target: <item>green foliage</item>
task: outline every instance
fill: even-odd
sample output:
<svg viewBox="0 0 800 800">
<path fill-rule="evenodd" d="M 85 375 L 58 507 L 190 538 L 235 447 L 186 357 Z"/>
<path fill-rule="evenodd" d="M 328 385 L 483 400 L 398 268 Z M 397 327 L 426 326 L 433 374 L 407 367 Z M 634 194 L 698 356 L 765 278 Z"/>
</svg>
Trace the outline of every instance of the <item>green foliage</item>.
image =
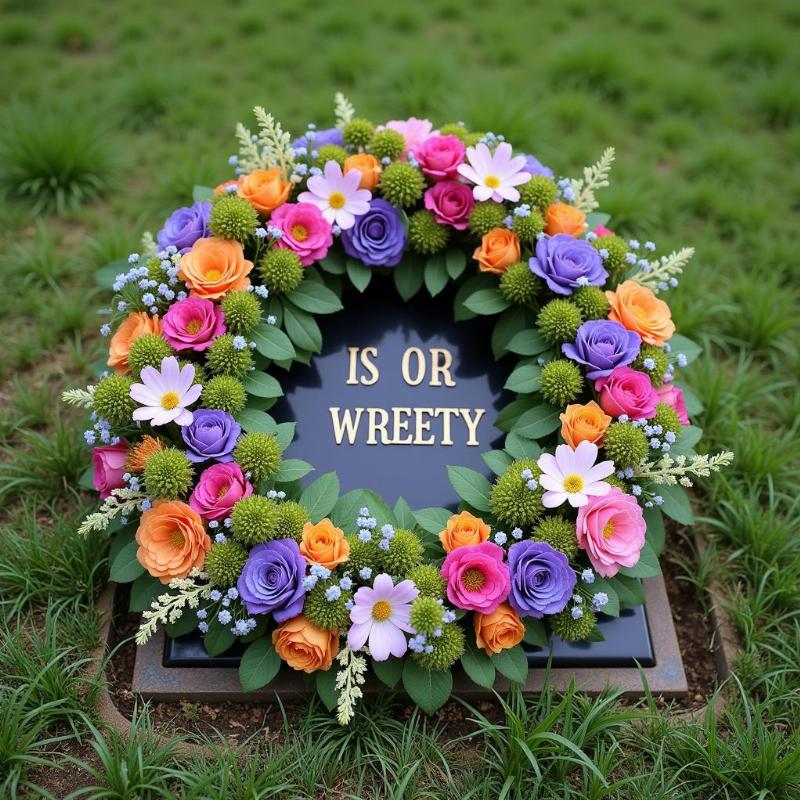
<svg viewBox="0 0 800 800">
<path fill-rule="evenodd" d="M 130 346 L 128 361 L 132 374 L 137 377 L 146 365 L 160 370 L 163 359 L 175 354 L 161 334 L 147 333 L 133 340 Z"/>
<path fill-rule="evenodd" d="M 494 228 L 502 226 L 504 220 L 507 215 L 507 210 L 502 204 L 489 200 L 477 203 L 470 214 L 469 221 L 469 230 L 474 234 L 481 237 Z"/>
<path fill-rule="evenodd" d="M 109 375 L 98 383 L 95 390 L 93 400 L 95 410 L 101 418 L 108 420 L 113 426 L 126 427 L 131 423 L 131 416 L 136 404 L 130 396 L 130 391 L 133 381 L 129 377 L 122 375 Z"/>
<path fill-rule="evenodd" d="M 202 397 L 202 405 L 206 408 L 223 410 L 235 416 L 244 409 L 246 401 L 245 389 L 241 381 L 231 376 L 221 375 L 212 378 L 203 386 Z"/>
<path fill-rule="evenodd" d="M 535 526 L 532 532 L 532 538 L 550 544 L 553 548 L 562 552 L 571 559 L 577 555 L 578 548 L 575 523 L 556 515 L 543 517 L 541 522 Z"/>
<path fill-rule="evenodd" d="M 166 447 L 152 454 L 147 461 L 144 472 L 144 481 L 147 493 L 151 498 L 172 500 L 184 497 L 191 488 L 194 470 L 190 462 L 183 451 L 173 447 Z"/>
<path fill-rule="evenodd" d="M 422 557 L 423 549 L 422 540 L 412 531 L 397 527 L 386 551 L 381 551 L 381 560 L 383 569 L 391 575 L 405 575 L 419 565 Z"/>
<path fill-rule="evenodd" d="M 649 445 L 647 437 L 640 427 L 635 427 L 629 423 L 614 422 L 610 425 L 604 436 L 604 447 L 607 455 L 614 463 L 617 468 L 622 470 L 635 467 L 648 455 Z"/>
<path fill-rule="evenodd" d="M 216 586 L 225 589 L 234 586 L 247 560 L 247 552 L 241 544 L 233 540 L 222 542 L 215 542 L 206 556 L 204 570 L 208 573 L 210 581 Z"/>
<path fill-rule="evenodd" d="M 534 459 L 515 460 L 508 468 L 505 473 L 497 478 L 491 490 L 491 510 L 495 517 L 507 526 L 528 529 L 539 519 L 543 509 L 541 500 L 542 492 L 540 486 L 530 490 L 527 484 L 530 479 L 537 480 L 541 472 Z M 532 478 L 523 477 L 522 473 L 530 470 Z"/>
<path fill-rule="evenodd" d="M 235 335 L 246 335 L 257 325 L 261 318 L 261 307 L 253 292 L 241 291 L 227 294 L 223 300 L 221 305 L 228 330 Z"/>
<path fill-rule="evenodd" d="M 565 299 L 555 299 L 548 302 L 541 310 L 537 318 L 537 326 L 543 338 L 552 344 L 560 345 L 561 343 L 574 340 L 581 323 L 581 313 L 577 306 Z"/>
<path fill-rule="evenodd" d="M 518 187 L 520 194 L 520 203 L 524 203 L 542 211 L 555 202 L 557 189 L 554 181 L 546 176 L 539 176 L 533 175 L 528 182 Z"/>
<path fill-rule="evenodd" d="M 278 470 L 281 464 L 281 448 L 276 436 L 262 432 L 250 432 L 241 436 L 236 445 L 233 452 L 234 459 L 256 485 L 265 479 L 274 475 Z"/>
<path fill-rule="evenodd" d="M 355 118 L 346 124 L 343 130 L 344 141 L 349 145 L 357 149 L 366 147 L 373 138 L 374 130 L 374 125 L 369 120 L 362 118 Z"/>
<path fill-rule="evenodd" d="M 291 292 L 299 286 L 303 278 L 303 267 L 297 254 L 287 248 L 272 248 L 259 263 L 258 268 L 262 282 L 272 294 L 285 294 Z"/>
<path fill-rule="evenodd" d="M 274 538 L 278 515 L 277 503 L 263 496 L 254 494 L 240 500 L 234 505 L 231 515 L 232 524 L 231 529 L 234 537 L 245 545 L 250 546 L 264 542 Z"/>
<path fill-rule="evenodd" d="M 372 140 L 370 148 L 373 154 L 380 160 L 384 158 L 388 158 L 392 161 L 400 157 L 405 147 L 405 141 L 401 133 L 388 128 L 383 129 L 383 130 L 376 132 Z"/>
<path fill-rule="evenodd" d="M 420 170 L 405 162 L 398 161 L 387 166 L 382 173 L 379 188 L 384 198 L 389 202 L 398 207 L 410 206 L 421 198 L 424 185 L 424 180 Z"/>
<path fill-rule="evenodd" d="M 458 623 L 446 623 L 441 626 L 441 637 L 429 636 L 426 643 L 433 648 L 432 652 L 412 653 L 410 659 L 428 671 L 442 671 L 449 670 L 461 657 L 464 651 L 465 637 L 464 631 Z"/>
<path fill-rule="evenodd" d="M 533 305 L 542 284 L 531 271 L 527 263 L 520 262 L 510 266 L 500 277 L 499 289 L 504 298 L 512 303 L 527 306 Z"/>
<path fill-rule="evenodd" d="M 583 378 L 579 368 L 574 362 L 566 359 L 554 359 L 543 366 L 539 379 L 540 391 L 545 400 L 556 406 L 562 407 L 578 398 L 583 386 Z"/>
<path fill-rule="evenodd" d="M 438 252 L 446 247 L 449 236 L 449 229 L 445 226 L 437 223 L 432 212 L 422 209 L 410 216 L 408 233 L 410 246 L 416 252 L 427 255 Z"/>
<path fill-rule="evenodd" d="M 291 501 L 285 501 L 278 506 L 278 517 L 275 530 L 275 538 L 280 539 L 285 538 L 289 538 L 300 541 L 303 529 L 306 523 L 309 522 L 309 516 L 303 506 L 298 503 Z"/>
<path fill-rule="evenodd" d="M 234 194 L 226 194 L 219 195 L 213 203 L 209 220 L 209 228 L 213 235 L 221 238 L 243 242 L 253 235 L 258 223 L 257 213 L 251 204 L 244 199 Z"/>
<path fill-rule="evenodd" d="M 206 352 L 207 365 L 212 374 L 229 376 L 241 380 L 245 377 L 252 367 L 252 354 L 248 347 L 237 349 L 234 342 L 234 335 L 227 333 L 216 338 Z"/>
</svg>

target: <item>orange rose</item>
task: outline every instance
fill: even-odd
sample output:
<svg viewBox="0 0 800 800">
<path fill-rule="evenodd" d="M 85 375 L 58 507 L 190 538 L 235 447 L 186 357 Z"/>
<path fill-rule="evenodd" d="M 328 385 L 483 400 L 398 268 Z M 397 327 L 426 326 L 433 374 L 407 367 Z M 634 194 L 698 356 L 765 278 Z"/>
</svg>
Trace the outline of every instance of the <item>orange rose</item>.
<svg viewBox="0 0 800 800">
<path fill-rule="evenodd" d="M 249 202 L 256 210 L 260 214 L 265 216 L 270 214 L 273 210 L 287 201 L 292 189 L 292 183 L 284 178 L 282 172 L 277 168 L 272 168 L 267 170 L 257 169 L 239 179 L 239 189 L 238 194 Z"/>
<path fill-rule="evenodd" d="M 315 525 L 309 522 L 304 525 L 300 546 L 300 552 L 310 564 L 319 564 L 331 570 L 348 559 L 350 548 L 342 530 L 334 526 L 330 519 L 326 518 Z"/>
<path fill-rule="evenodd" d="M 190 251 L 181 257 L 179 277 L 187 283 L 191 295 L 211 300 L 220 299 L 230 292 L 245 290 L 250 283 L 248 276 L 253 268 L 253 263 L 244 258 L 243 246 L 240 242 L 213 237 L 197 239 Z"/>
<path fill-rule="evenodd" d="M 564 203 L 556 203 L 548 207 L 545 217 L 547 235 L 553 235 L 561 233 L 579 237 L 587 227 L 585 220 L 586 215 L 575 207 Z"/>
<path fill-rule="evenodd" d="M 202 569 L 206 555 L 211 547 L 211 540 L 204 528 L 201 517 L 188 505 L 180 501 L 162 501 L 155 502 L 151 508 L 142 513 L 135 539 L 138 544 L 137 559 L 148 572 L 165 584 L 174 578 L 186 578 L 194 568 Z"/>
<path fill-rule="evenodd" d="M 559 415 L 562 424 L 561 433 L 564 441 L 574 449 L 583 441 L 588 441 L 600 446 L 605 433 L 612 420 L 594 400 L 586 404 L 573 404 L 567 405 L 565 411 Z"/>
<path fill-rule="evenodd" d="M 326 631 L 312 624 L 302 613 L 277 628 L 272 633 L 272 640 L 275 650 L 281 659 L 294 669 L 310 673 L 320 670 L 326 671 L 331 667 L 333 659 L 339 651 L 339 631 Z"/>
<path fill-rule="evenodd" d="M 359 188 L 373 191 L 379 182 L 382 169 L 380 164 L 376 157 L 370 154 L 360 153 L 349 156 L 345 159 L 343 172 L 346 173 L 353 169 L 359 170 L 361 174 Z"/>
<path fill-rule="evenodd" d="M 444 550 L 448 553 L 461 546 L 480 544 L 488 539 L 491 531 L 490 527 L 480 518 L 476 517 L 468 512 L 464 511 L 450 517 L 447 522 L 446 529 L 439 533 L 439 537 Z"/>
<path fill-rule="evenodd" d="M 495 654 L 515 646 L 521 642 L 524 636 L 525 628 L 517 612 L 513 610 L 509 604 L 504 602 L 499 605 L 491 614 L 484 614 L 477 612 L 472 613 L 477 647 L 484 649 L 489 654 Z"/>
<path fill-rule="evenodd" d="M 146 334 L 153 333 L 162 334 L 162 326 L 158 315 L 152 316 L 145 312 L 133 312 L 121 323 L 110 340 L 108 366 L 113 367 L 117 373 L 125 373 L 129 372 L 128 357 L 130 347 L 134 340 Z"/>
<path fill-rule="evenodd" d="M 473 256 L 479 263 L 480 271 L 501 274 L 505 272 L 508 266 L 520 261 L 520 245 L 518 237 L 511 231 L 506 228 L 499 227 L 491 230 L 482 237 L 481 246 L 474 251 Z"/>
<path fill-rule="evenodd" d="M 616 292 L 606 291 L 606 296 L 611 306 L 609 319 L 619 322 L 627 329 L 639 334 L 645 344 L 661 347 L 675 334 L 675 326 L 671 319 L 671 313 L 668 304 L 657 298 L 652 290 L 628 279 L 617 287 Z"/>
</svg>

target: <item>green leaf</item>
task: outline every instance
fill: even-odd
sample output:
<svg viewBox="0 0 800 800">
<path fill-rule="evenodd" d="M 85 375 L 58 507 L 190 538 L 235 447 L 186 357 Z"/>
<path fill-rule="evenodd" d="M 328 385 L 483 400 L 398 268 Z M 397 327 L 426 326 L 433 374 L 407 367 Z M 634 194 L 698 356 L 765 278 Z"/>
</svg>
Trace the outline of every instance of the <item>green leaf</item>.
<svg viewBox="0 0 800 800">
<path fill-rule="evenodd" d="M 317 693 L 326 709 L 331 712 L 337 707 L 338 701 L 338 692 L 335 685 L 337 669 L 333 666 L 325 671 L 320 670 L 315 673 L 315 681 Z"/>
<path fill-rule="evenodd" d="M 338 499 L 340 488 L 340 484 L 336 472 L 328 472 L 315 480 L 304 490 L 300 498 L 299 502 L 306 510 L 312 522 L 316 523 L 331 513 Z"/>
<path fill-rule="evenodd" d="M 194 185 L 192 194 L 193 200 L 196 203 L 210 201 L 214 196 L 214 188 L 200 185 Z"/>
<path fill-rule="evenodd" d="M 541 367 L 536 364 L 530 363 L 520 363 L 513 371 L 506 382 L 504 388 L 520 394 L 529 394 L 537 391 L 540 386 Z"/>
<path fill-rule="evenodd" d="M 184 609 L 182 616 L 172 623 L 165 625 L 165 632 L 171 638 L 177 638 L 197 630 L 198 620 L 194 611 L 190 609 Z"/>
<path fill-rule="evenodd" d="M 524 643 L 534 646 L 545 648 L 549 645 L 549 634 L 543 620 L 527 617 L 523 620 L 525 628 L 525 633 L 523 639 Z"/>
<path fill-rule="evenodd" d="M 477 315 L 467 308 L 464 304 L 465 299 L 480 289 L 496 287 L 496 279 L 485 273 L 481 273 L 465 280 L 458 289 L 454 298 L 454 320 L 458 322 L 472 318 Z"/>
<path fill-rule="evenodd" d="M 319 353 L 322 348 L 322 335 L 316 320 L 310 314 L 295 307 L 288 302 L 284 307 L 284 326 L 289 337 L 298 348 L 314 353 Z"/>
<path fill-rule="evenodd" d="M 643 514 L 646 524 L 646 536 L 647 540 L 653 548 L 657 555 L 660 555 L 663 550 L 665 541 L 665 528 L 662 514 L 658 508 L 655 507 L 643 510 Z"/>
<path fill-rule="evenodd" d="M 547 435 L 557 429 L 561 424 L 559 417 L 561 410 L 548 404 L 542 404 L 523 413 L 513 428 L 514 432 L 526 438 L 537 439 Z"/>
<path fill-rule="evenodd" d="M 526 682 L 528 674 L 528 663 L 526 655 L 520 644 L 512 648 L 503 650 L 499 653 L 491 655 L 491 658 L 497 670 L 503 675 L 511 681 L 522 684 Z"/>
<path fill-rule="evenodd" d="M 371 658 L 371 666 L 377 678 L 383 683 L 390 688 L 395 688 L 402 677 L 404 661 L 391 655 L 387 660 L 381 661 L 377 661 Z"/>
<path fill-rule="evenodd" d="M 448 700 L 452 691 L 453 677 L 449 670 L 440 671 L 428 670 L 419 665 L 414 659 L 408 658 L 404 663 L 402 678 L 404 688 L 411 699 L 427 714 L 432 714 Z"/>
<path fill-rule="evenodd" d="M 277 429 L 277 424 L 273 418 L 266 412 L 250 408 L 246 408 L 234 417 L 246 433 L 253 433 L 258 432 L 270 434 L 275 434 Z"/>
<path fill-rule="evenodd" d="M 95 283 L 101 288 L 110 290 L 114 283 L 117 275 L 128 272 L 132 265 L 125 259 L 118 259 L 107 264 L 95 271 L 94 276 Z"/>
<path fill-rule="evenodd" d="M 681 524 L 689 526 L 694 523 L 694 517 L 688 497 L 684 488 L 678 485 L 651 485 L 650 489 L 656 494 L 662 496 L 664 501 L 660 508 L 662 512 L 676 521 Z"/>
<path fill-rule="evenodd" d="M 609 584 L 618 596 L 619 606 L 623 609 L 642 605 L 645 601 L 644 590 L 640 579 L 630 577 L 618 574 L 612 578 L 604 579 L 604 582 Z"/>
<path fill-rule="evenodd" d="M 476 314 L 481 315 L 491 315 L 498 314 L 507 309 L 511 305 L 509 301 L 505 299 L 497 288 L 487 288 L 476 291 L 464 300 L 465 307 Z"/>
<path fill-rule="evenodd" d="M 364 292 L 371 280 L 373 274 L 372 269 L 362 263 L 352 259 L 348 259 L 346 263 L 346 271 L 351 282 L 359 292 Z"/>
<path fill-rule="evenodd" d="M 401 496 L 397 501 L 394 507 L 394 514 L 398 524 L 401 528 L 412 529 L 416 526 L 416 520 L 413 511 L 405 499 Z"/>
<path fill-rule="evenodd" d="M 538 355 L 546 351 L 550 346 L 537 330 L 533 328 L 529 328 L 514 335 L 508 345 L 507 349 L 513 353 L 525 356 L 533 356 Z"/>
<path fill-rule="evenodd" d="M 141 575 L 131 584 L 128 610 L 132 612 L 140 612 L 150 608 L 150 604 L 160 594 L 164 593 L 164 586 L 158 580 L 147 573 Z"/>
<path fill-rule="evenodd" d="M 606 213 L 594 211 L 586 215 L 585 223 L 588 231 L 593 231 L 597 226 L 601 225 L 605 226 L 610 219 L 610 215 Z"/>
<path fill-rule="evenodd" d="M 297 288 L 285 296 L 290 303 L 303 311 L 313 314 L 330 314 L 340 311 L 343 307 L 341 301 L 333 291 L 323 284 L 312 280 L 303 280 Z"/>
<path fill-rule="evenodd" d="M 123 527 L 118 517 L 111 522 L 109 529 L 109 534 L 114 530 L 110 527 L 113 525 L 117 532 L 111 542 L 108 554 L 108 560 L 109 564 L 113 562 L 121 550 L 135 540 L 135 534 L 139 523 L 129 523 Z"/>
<path fill-rule="evenodd" d="M 514 460 L 537 458 L 541 454 L 542 448 L 535 442 L 520 436 L 516 432 L 511 432 L 506 437 L 504 445 L 506 451 Z"/>
<path fill-rule="evenodd" d="M 396 525 L 396 521 L 392 510 L 377 493 L 362 488 L 349 491 L 341 496 L 337 502 L 331 515 L 331 519 L 334 525 L 345 530 L 352 530 L 359 513 L 360 508 L 365 506 L 370 509 L 371 516 L 376 518 L 379 528 L 386 523 Z"/>
<path fill-rule="evenodd" d="M 702 437 L 703 432 L 701 428 L 694 426 L 683 426 L 678 436 L 677 441 L 671 446 L 670 455 L 694 455 L 694 447 L 698 444 Z"/>
<path fill-rule="evenodd" d="M 517 333 L 529 327 L 529 321 L 530 311 L 523 306 L 513 305 L 499 316 L 492 331 L 491 340 L 492 353 L 495 359 L 499 359 L 508 352 L 507 348 L 509 343 Z"/>
<path fill-rule="evenodd" d="M 446 528 L 447 522 L 452 515 L 451 511 L 445 508 L 429 507 L 415 511 L 414 516 L 419 526 L 424 530 L 437 535 Z"/>
<path fill-rule="evenodd" d="M 482 454 L 482 459 L 495 475 L 502 475 L 514 460 L 509 454 L 502 450 L 493 450 Z"/>
<path fill-rule="evenodd" d="M 409 259 L 404 259 L 393 271 L 393 275 L 395 286 L 402 299 L 406 302 L 416 295 L 422 287 L 424 279 L 424 263 L 416 257 Z"/>
<path fill-rule="evenodd" d="M 424 281 L 427 288 L 432 297 L 438 295 L 444 288 L 447 285 L 449 277 L 447 271 L 444 258 L 441 254 L 437 254 L 430 257 L 425 264 L 424 271 Z"/>
<path fill-rule="evenodd" d="M 246 692 L 254 691 L 269 684 L 279 671 L 281 664 L 281 660 L 275 650 L 269 637 L 262 636 L 251 643 L 242 656 L 239 668 L 239 679 L 242 690 Z"/>
<path fill-rule="evenodd" d="M 284 459 L 281 463 L 277 473 L 273 477 L 274 482 L 284 483 L 298 480 L 306 475 L 314 469 L 312 465 L 305 461 L 300 459 L 291 458 L 289 459 Z"/>
<path fill-rule="evenodd" d="M 128 583 L 133 581 L 145 572 L 144 568 L 137 559 L 136 555 L 139 545 L 135 540 L 127 543 L 116 555 L 111 562 L 110 567 L 110 580 L 119 583 Z"/>
<path fill-rule="evenodd" d="M 618 617 L 620 612 L 620 601 L 616 590 L 613 584 L 608 579 L 604 579 L 596 576 L 594 583 L 585 587 L 593 594 L 599 592 L 604 592 L 608 597 L 608 603 L 602 608 L 602 613 L 612 617 Z"/>
<path fill-rule="evenodd" d="M 494 422 L 495 427 L 504 432 L 509 432 L 513 427 L 524 412 L 536 407 L 536 402 L 534 398 L 526 397 L 519 397 L 506 405 L 498 414 Z"/>
<path fill-rule="evenodd" d="M 321 269 L 330 274 L 335 275 L 342 275 L 346 273 L 345 257 L 341 251 L 331 248 L 325 258 L 318 263 Z"/>
<path fill-rule="evenodd" d="M 451 484 L 461 498 L 476 510 L 487 512 L 491 509 L 490 495 L 491 487 L 485 476 L 472 469 L 456 466 L 447 466 L 448 476 Z"/>
<path fill-rule="evenodd" d="M 228 650 L 236 640 L 236 636 L 231 631 L 228 626 L 221 624 L 217 619 L 213 619 L 209 624 L 208 630 L 204 636 L 203 640 L 205 649 L 210 656 L 215 656 L 220 655 Z M 188 609 L 183 614 L 191 614 L 194 612 Z"/>
<path fill-rule="evenodd" d="M 295 358 L 295 349 L 287 335 L 275 326 L 265 323 L 261 323 L 251 332 L 250 336 L 255 343 L 257 351 L 268 358 L 278 361 Z"/>
<path fill-rule="evenodd" d="M 676 334 L 669 340 L 670 350 L 670 357 L 674 359 L 680 352 L 686 356 L 687 364 L 692 362 L 697 359 L 702 352 L 702 347 L 683 335 Z"/>
<path fill-rule="evenodd" d="M 458 279 L 465 270 L 467 262 L 467 257 L 465 252 L 457 248 L 449 248 L 445 254 L 445 260 L 447 272 L 452 281 Z"/>
<path fill-rule="evenodd" d="M 296 426 L 296 422 L 287 422 L 276 425 L 274 432 L 282 451 L 287 449 L 293 440 Z"/>
<path fill-rule="evenodd" d="M 675 381 L 672 384 L 682 390 L 686 408 L 686 412 L 689 417 L 695 417 L 699 415 L 703 412 L 703 403 L 695 392 L 683 382 Z"/>
<path fill-rule="evenodd" d="M 476 684 L 485 688 L 491 689 L 494 683 L 496 675 L 496 667 L 486 652 L 476 646 L 472 639 L 468 637 L 466 643 L 464 652 L 461 658 L 461 664 L 469 678 Z"/>
<path fill-rule="evenodd" d="M 626 576 L 639 578 L 652 577 L 662 574 L 657 554 L 649 542 L 645 540 L 645 544 L 640 552 L 639 559 L 635 565 L 631 567 L 621 567 L 620 572 Z"/>
<path fill-rule="evenodd" d="M 248 374 L 244 381 L 244 386 L 247 393 L 258 397 L 269 398 L 277 398 L 284 394 L 279 381 L 268 373 L 253 371 Z"/>
</svg>

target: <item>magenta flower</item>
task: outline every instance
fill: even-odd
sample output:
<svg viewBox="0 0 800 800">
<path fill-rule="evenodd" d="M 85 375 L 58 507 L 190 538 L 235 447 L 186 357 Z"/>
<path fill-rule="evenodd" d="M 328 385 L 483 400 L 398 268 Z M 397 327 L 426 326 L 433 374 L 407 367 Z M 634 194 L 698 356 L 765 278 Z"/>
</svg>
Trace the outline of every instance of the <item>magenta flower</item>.
<svg viewBox="0 0 800 800">
<path fill-rule="evenodd" d="M 167 311 L 162 320 L 164 337 L 173 350 L 179 351 L 189 349 L 197 351 L 204 351 L 213 343 L 214 339 L 226 332 L 225 320 L 222 310 L 210 300 L 198 297 L 189 297 L 173 304 Z"/>
<path fill-rule="evenodd" d="M 315 262 L 324 258 L 333 242 L 332 228 L 331 223 L 326 220 L 321 210 L 313 203 L 286 203 L 273 211 L 270 220 L 270 225 L 283 233 L 276 246 L 293 250 L 298 255 L 303 266 L 309 266 Z"/>
<path fill-rule="evenodd" d="M 354 595 L 354 605 L 350 612 L 352 624 L 348 633 L 348 644 L 354 650 L 360 650 L 367 642 L 372 658 L 377 661 L 386 661 L 390 655 L 402 657 L 407 651 L 407 640 L 405 634 L 415 632 L 409 622 L 411 603 L 420 593 L 412 581 L 405 579 L 395 586 L 388 574 L 382 573 L 376 576 L 372 587 L 360 587 Z"/>
<path fill-rule="evenodd" d="M 517 202 L 520 196 L 516 186 L 527 183 L 532 176 L 525 170 L 526 160 L 524 156 L 512 157 L 512 147 L 504 141 L 492 152 L 486 144 L 480 142 L 474 147 L 468 147 L 466 151 L 468 163 L 460 164 L 457 169 L 458 173 L 474 184 L 473 193 L 477 201 L 493 200 L 497 202 L 509 201 Z"/>
<path fill-rule="evenodd" d="M 100 499 L 105 499 L 111 495 L 111 491 L 125 486 L 123 475 L 127 472 L 126 463 L 128 452 L 128 444 L 121 440 L 118 444 L 94 447 L 92 455 L 93 467 L 93 486 L 100 494 Z"/>
<path fill-rule="evenodd" d="M 507 565 L 503 562 L 504 550 L 497 545 L 487 540 L 478 544 L 459 547 L 451 551 L 445 559 L 441 569 L 441 574 L 447 582 L 447 595 L 450 602 L 457 607 L 486 614 L 492 613 L 503 602 L 507 599 L 510 589 L 510 577 Z"/>
<path fill-rule="evenodd" d="M 465 146 L 462 141 L 452 134 L 443 136 L 431 136 L 415 149 L 414 155 L 423 173 L 433 181 L 440 181 L 457 178 L 457 167 L 464 161 Z"/>
<path fill-rule="evenodd" d="M 219 520 L 229 516 L 234 506 L 239 500 L 252 494 L 254 488 L 245 478 L 240 466 L 232 462 L 213 465 L 203 471 L 193 492 L 189 499 L 189 506 L 202 517 L 209 520 Z"/>
<path fill-rule="evenodd" d="M 465 230 L 468 226 L 469 217 L 474 207 L 474 200 L 472 190 L 464 184 L 454 181 L 442 181 L 435 184 L 425 192 L 424 199 L 425 208 L 432 212 L 437 223 L 441 225 L 449 225 L 457 230 Z"/>
</svg>

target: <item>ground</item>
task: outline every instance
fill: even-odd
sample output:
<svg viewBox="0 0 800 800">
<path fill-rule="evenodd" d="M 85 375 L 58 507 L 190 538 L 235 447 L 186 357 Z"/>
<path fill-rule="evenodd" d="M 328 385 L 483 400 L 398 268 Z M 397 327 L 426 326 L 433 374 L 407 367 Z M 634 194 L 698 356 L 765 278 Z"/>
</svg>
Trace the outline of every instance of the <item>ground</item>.
<svg viewBox="0 0 800 800">
<path fill-rule="evenodd" d="M 800 9 L 795 2 L 726 0 L 529 3 L 444 0 L 299 4 L 240 0 L 231 3 L 4 0 L 0 20 L 0 187 L 8 196 L 0 208 L 0 342 L 0 608 L 0 795 L 62 797 L 85 786 L 91 797 L 302 797 L 791 798 L 800 794 L 798 671 L 800 666 L 800 512 L 798 504 L 798 236 L 800 129 Z M 676 553 L 689 592 L 703 605 L 709 580 L 720 578 L 743 646 L 724 715 L 693 721 L 671 719 L 661 705 L 622 706 L 612 696 L 599 701 L 548 693 L 525 704 L 515 697 L 464 734 L 448 734 L 447 717 L 428 721 L 387 706 L 367 710 L 347 732 L 317 707 L 305 709 L 275 727 L 247 717 L 251 738 L 235 754 L 218 738 L 216 756 L 186 756 L 174 740 L 159 746 L 143 708 L 127 742 L 99 730 L 89 704 L 96 688 L 82 661 L 97 637 L 93 600 L 105 577 L 102 540 L 80 541 L 73 530 L 93 498 L 72 488 L 88 462 L 78 417 L 58 407 L 59 389 L 86 379 L 103 346 L 94 312 L 105 300 L 91 277 L 96 268 L 135 249 L 141 232 L 190 199 L 193 184 L 213 184 L 227 176 L 233 124 L 262 103 L 292 129 L 329 124 L 337 88 L 374 120 L 414 114 L 501 133 L 563 174 L 575 174 L 611 144 L 618 149 L 612 185 L 600 198 L 617 231 L 668 250 L 689 244 L 698 250 L 692 266 L 669 298 L 680 331 L 705 346 L 688 376 L 702 402 L 706 447 L 736 450 L 735 465 L 695 495 L 696 511 L 712 544 L 701 559 Z M 205 711 L 186 706 L 187 719 Z"/>
</svg>

